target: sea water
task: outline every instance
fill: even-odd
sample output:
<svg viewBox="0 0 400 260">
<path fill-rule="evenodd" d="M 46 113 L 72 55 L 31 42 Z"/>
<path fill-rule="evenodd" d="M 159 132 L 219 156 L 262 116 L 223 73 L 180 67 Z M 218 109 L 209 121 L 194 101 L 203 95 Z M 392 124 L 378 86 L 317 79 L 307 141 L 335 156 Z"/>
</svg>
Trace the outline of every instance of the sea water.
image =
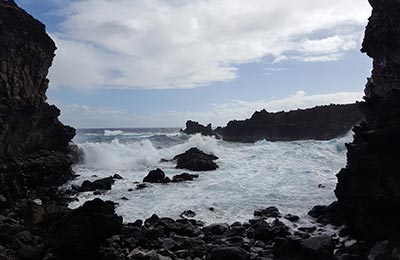
<svg viewBox="0 0 400 260">
<path fill-rule="evenodd" d="M 316 141 L 274 142 L 262 141 L 252 144 L 227 142 L 199 135 L 190 136 L 180 133 L 179 129 L 165 128 L 163 129 L 89 129 L 79 130 L 74 140 L 85 152 L 84 163 L 74 166 L 74 170 L 79 177 L 67 185 L 79 185 L 85 180 L 93 180 L 118 174 L 122 176 L 123 180 L 117 180 L 111 190 L 101 195 L 95 195 L 91 192 L 80 193 L 77 197 L 78 201 L 71 203 L 69 207 L 74 208 L 96 197 L 106 200 L 111 200 L 117 203 L 117 212 L 127 222 L 150 217 L 154 213 L 160 216 L 176 218 L 185 210 L 192 210 L 196 212 L 196 218 L 207 223 L 243 221 L 250 219 L 256 209 L 275 205 L 283 214 L 288 213 L 305 216 L 312 206 L 320 204 L 328 204 L 335 199 L 334 190 L 337 180 L 335 176 L 346 163 L 346 150 L 345 143 L 353 140 L 350 133 L 344 137 L 328 141 Z M 215 162 L 220 166 L 216 171 L 196 172 L 200 178 L 187 182 L 163 184 L 150 184 L 146 189 L 136 190 L 136 182 L 141 182 L 151 169 L 160 168 L 170 177 L 185 172 L 192 173 L 187 170 L 175 169 L 176 164 L 172 162 L 162 162 L 161 159 L 171 159 L 176 155 L 184 152 L 193 146 L 205 152 L 214 154 L 220 158 Z"/>
</svg>

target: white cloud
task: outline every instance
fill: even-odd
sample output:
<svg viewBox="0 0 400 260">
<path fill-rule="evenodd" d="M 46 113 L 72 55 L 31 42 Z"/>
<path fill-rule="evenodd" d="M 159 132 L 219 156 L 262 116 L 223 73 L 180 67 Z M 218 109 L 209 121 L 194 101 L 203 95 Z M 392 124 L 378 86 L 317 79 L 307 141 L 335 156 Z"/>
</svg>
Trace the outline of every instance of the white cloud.
<svg viewBox="0 0 400 260">
<path fill-rule="evenodd" d="M 294 2 L 290 0 L 273 1 L 269 0 L 173 0 L 169 1 L 161 0 L 87 0 L 83 1 L 69 1 L 63 9 L 64 22 L 59 32 L 53 33 L 59 49 L 50 75 L 52 87 L 65 85 L 78 88 L 190 88 L 209 84 L 218 81 L 228 81 L 236 78 L 238 65 L 261 60 L 267 56 L 276 62 L 293 59 L 307 62 L 326 61 L 333 61 L 341 58 L 346 51 L 356 48 L 359 42 L 370 11 L 367 1 L 363 0 L 298 0 Z"/>
<path fill-rule="evenodd" d="M 66 123 L 79 128 L 90 127 L 174 127 L 183 127 L 186 121 L 190 119 L 198 121 L 204 124 L 212 123 L 215 126 L 219 125 L 223 126 L 230 120 L 235 119 L 240 120 L 248 118 L 257 110 L 265 109 L 270 112 L 287 111 L 299 108 L 306 108 L 313 107 L 317 105 L 324 105 L 333 103 L 340 104 L 352 103 L 363 98 L 363 92 L 347 92 L 318 95 L 306 95 L 305 91 L 300 91 L 286 98 L 273 100 L 266 100 L 248 101 L 234 100 L 228 103 L 213 105 L 211 109 L 207 111 L 170 111 L 148 115 L 136 115 L 130 111 L 112 108 L 98 108 L 75 104 L 66 106 L 60 105 L 62 111 L 61 120 Z"/>
</svg>

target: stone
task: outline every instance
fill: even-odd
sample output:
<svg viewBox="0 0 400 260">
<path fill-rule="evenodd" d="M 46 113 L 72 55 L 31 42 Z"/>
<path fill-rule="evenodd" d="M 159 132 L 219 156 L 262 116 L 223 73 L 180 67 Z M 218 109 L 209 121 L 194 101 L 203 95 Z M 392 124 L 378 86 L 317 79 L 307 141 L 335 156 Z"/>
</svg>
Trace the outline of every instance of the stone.
<svg viewBox="0 0 400 260">
<path fill-rule="evenodd" d="M 106 239 L 118 234 L 122 225 L 122 218 L 116 215 L 113 202 L 105 202 L 100 199 L 95 199 L 92 201 L 88 201 L 80 207 L 65 214 L 61 217 L 57 219 L 52 223 L 48 223 L 47 236 L 45 239 L 45 244 L 57 250 L 57 252 L 71 259 L 94 259 L 98 257 L 99 251 L 99 247 Z"/>
<path fill-rule="evenodd" d="M 255 218 L 256 217 L 263 218 L 276 218 L 281 216 L 280 212 L 279 211 L 276 207 L 271 206 L 271 207 L 261 209 L 257 209 L 254 213 Z"/>
<path fill-rule="evenodd" d="M 195 171 L 205 171 L 216 170 L 219 166 L 213 161 L 218 159 L 219 158 L 211 154 L 207 154 L 203 152 L 196 148 L 192 148 L 183 153 L 175 156 L 173 159 L 177 161 L 177 164 L 176 168 L 181 169 L 185 169 Z"/>
<path fill-rule="evenodd" d="M 99 190 L 111 190 L 112 186 L 114 183 L 115 182 L 113 177 L 106 177 L 108 178 L 103 178 L 92 182 L 88 180 L 86 180 L 83 182 L 81 186 L 78 190 L 79 192 L 83 192 Z"/>
<path fill-rule="evenodd" d="M 157 168 L 157 169 L 150 171 L 147 176 L 144 177 L 143 182 L 156 183 L 166 183 L 170 181 L 168 177 L 166 177 L 164 172 L 161 169 Z"/>
<path fill-rule="evenodd" d="M 295 222 L 299 220 L 300 218 L 299 216 L 290 214 L 287 214 L 283 217 L 286 219 L 292 222 Z"/>
<path fill-rule="evenodd" d="M 172 182 L 178 182 L 189 181 L 193 181 L 194 179 L 200 177 L 198 176 L 200 175 L 196 174 L 183 173 L 178 175 L 173 176 Z"/>
<path fill-rule="evenodd" d="M 194 211 L 190 210 L 187 210 L 183 212 L 180 214 L 180 217 L 185 218 L 192 218 L 196 216 L 196 213 Z"/>
</svg>

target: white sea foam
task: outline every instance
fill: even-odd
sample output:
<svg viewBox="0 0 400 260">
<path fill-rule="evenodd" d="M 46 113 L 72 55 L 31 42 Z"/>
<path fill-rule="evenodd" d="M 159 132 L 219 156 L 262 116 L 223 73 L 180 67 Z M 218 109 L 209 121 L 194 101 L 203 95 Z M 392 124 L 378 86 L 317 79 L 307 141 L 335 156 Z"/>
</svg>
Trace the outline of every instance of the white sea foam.
<svg viewBox="0 0 400 260">
<path fill-rule="evenodd" d="M 114 136 L 121 135 L 125 132 L 121 130 L 104 130 L 104 136 Z"/>
<path fill-rule="evenodd" d="M 155 213 L 161 216 L 178 217 L 182 211 L 190 209 L 197 213 L 197 218 L 210 222 L 245 220 L 251 217 L 254 210 L 260 207 L 278 206 L 282 212 L 304 215 L 315 204 L 326 204 L 334 200 L 334 190 L 336 183 L 335 174 L 345 165 L 346 157 L 345 142 L 351 141 L 351 136 L 328 141 L 269 142 L 263 141 L 252 144 L 228 143 L 213 138 L 196 135 L 188 139 L 183 137 L 178 144 L 162 147 L 158 147 L 148 140 L 124 143 L 117 139 L 107 143 L 84 143 L 80 145 L 85 151 L 85 164 L 76 166 L 75 170 L 81 177 L 72 183 L 78 184 L 86 179 L 96 179 L 90 176 L 106 177 L 117 173 L 123 176 L 124 180 L 117 180 L 111 191 L 99 197 L 119 202 L 117 212 L 123 216 L 125 221 L 133 221 L 138 218 L 146 218 Z M 192 147 L 197 147 L 205 152 L 215 154 L 220 158 L 216 161 L 220 167 L 217 171 L 201 172 L 199 179 L 189 182 L 164 185 L 155 184 L 146 189 L 128 192 L 128 189 L 135 187 L 134 181 L 141 181 L 148 171 L 157 167 L 162 168 L 169 177 L 183 172 L 175 168 L 173 162 L 160 163 L 161 158 L 170 159 Z M 75 202 L 70 206 L 75 208 L 94 196 L 90 193 L 84 193 L 79 196 L 79 202 Z M 215 207 L 215 212 L 208 211 L 208 207 Z M 121 200 L 121 197 L 128 197 L 128 201 Z M 318 188 L 318 184 L 323 184 L 325 188 Z"/>
</svg>

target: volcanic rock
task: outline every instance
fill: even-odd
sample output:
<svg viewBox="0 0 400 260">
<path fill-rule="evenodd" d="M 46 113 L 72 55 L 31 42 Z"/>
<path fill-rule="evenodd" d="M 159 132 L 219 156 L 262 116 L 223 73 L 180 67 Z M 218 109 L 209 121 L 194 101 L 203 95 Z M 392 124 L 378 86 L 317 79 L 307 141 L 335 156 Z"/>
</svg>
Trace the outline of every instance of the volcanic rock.
<svg viewBox="0 0 400 260">
<path fill-rule="evenodd" d="M 167 183 L 171 181 L 168 177 L 166 177 L 164 172 L 160 169 L 158 168 L 155 170 L 153 170 L 149 172 L 147 176 L 144 177 L 143 182 L 156 183 Z"/>
<path fill-rule="evenodd" d="M 337 105 L 319 106 L 308 109 L 300 109 L 287 112 L 282 112 L 272 113 L 262 110 L 254 113 L 251 118 L 243 121 L 237 121 L 235 120 L 228 122 L 227 126 L 216 131 L 222 136 L 224 141 L 245 142 L 255 142 L 260 140 L 275 141 L 283 141 L 306 140 L 312 139 L 315 140 L 328 140 L 342 136 L 349 132 L 353 126 L 362 121 L 363 117 L 359 109 L 357 104 Z"/>
<path fill-rule="evenodd" d="M 177 175 L 173 176 L 172 182 L 178 182 L 189 181 L 193 181 L 194 179 L 199 177 L 199 175 L 195 174 L 184 173 Z"/>
<path fill-rule="evenodd" d="M 216 170 L 219 166 L 213 161 L 218 159 L 219 158 L 214 155 L 205 153 L 196 148 L 191 148 L 184 153 L 182 154 L 176 155 L 173 159 L 177 161 L 177 165 L 176 168 L 181 169 L 185 169 L 195 171 L 205 171 Z"/>
<path fill-rule="evenodd" d="M 189 120 L 186 123 L 186 128 L 183 130 L 182 131 L 183 133 L 191 135 L 198 134 L 198 133 L 205 136 L 216 136 L 217 138 L 217 135 L 212 129 L 211 123 L 206 126 L 202 125 L 197 122 Z"/>
<path fill-rule="evenodd" d="M 86 180 L 83 182 L 81 186 L 78 190 L 79 192 L 83 192 L 99 190 L 111 190 L 112 186 L 114 183 L 115 182 L 113 177 L 106 177 L 108 178 L 103 178 L 92 182 L 88 180 Z"/>
<path fill-rule="evenodd" d="M 373 59 L 373 66 L 372 75 L 366 84 L 364 102 L 360 103 L 360 107 L 365 117 L 365 121 L 361 125 L 354 128 L 354 141 L 347 145 L 347 166 L 337 174 L 338 182 L 335 192 L 339 203 L 343 209 L 344 220 L 349 227 L 353 236 L 359 239 L 375 242 L 396 237 L 400 234 L 400 212 L 393 209 L 400 209 L 400 177 L 399 173 L 400 139 L 400 8 L 400 2 L 396 0 L 387 0 L 383 1 L 369 0 L 373 8 L 366 31 L 361 50 Z"/>
<path fill-rule="evenodd" d="M 94 200 L 87 202 L 79 208 L 69 212 L 52 222 L 47 223 L 48 226 L 45 244 L 49 247 L 54 248 L 58 253 L 62 255 L 63 259 L 97 259 L 99 252 L 99 246 L 108 238 L 120 231 L 122 224 L 122 218 L 116 215 L 113 202 L 105 202 L 99 199 Z"/>
</svg>

